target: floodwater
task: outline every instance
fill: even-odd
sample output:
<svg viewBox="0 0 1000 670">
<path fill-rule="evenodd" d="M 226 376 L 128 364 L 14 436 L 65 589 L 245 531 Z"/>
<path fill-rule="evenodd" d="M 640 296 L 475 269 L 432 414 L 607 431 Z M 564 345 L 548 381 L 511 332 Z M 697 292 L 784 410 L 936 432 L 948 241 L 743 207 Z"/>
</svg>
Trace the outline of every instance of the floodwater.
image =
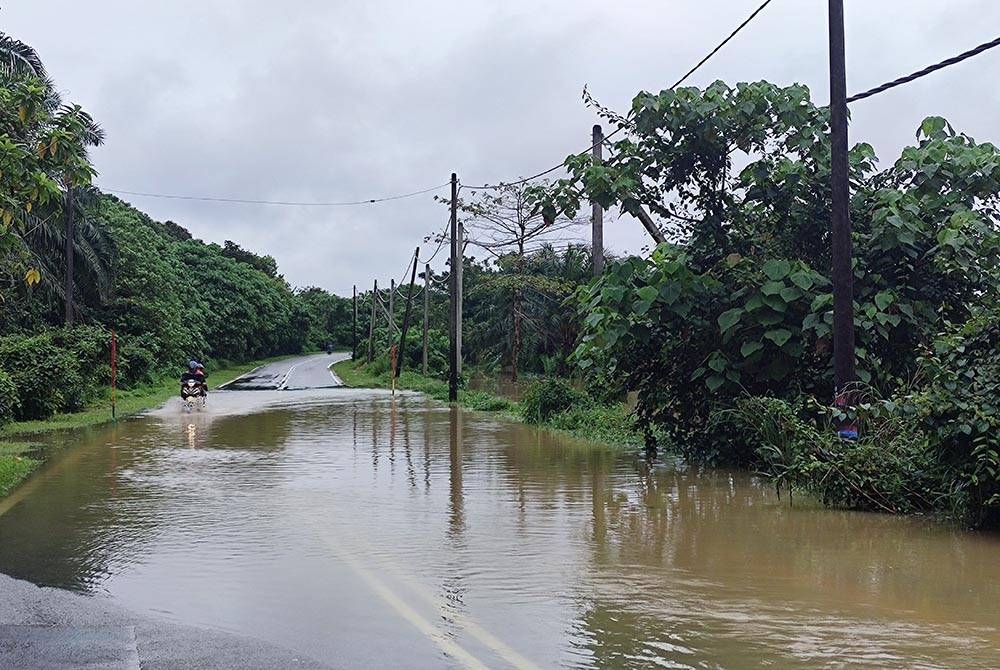
<svg viewBox="0 0 1000 670">
<path fill-rule="evenodd" d="M 215 392 L 205 413 L 184 414 L 174 403 L 142 419 L 65 437 L 73 443 L 0 507 L 0 571 L 35 582 L 108 595 L 125 605 L 185 623 L 224 629 L 278 643 L 339 667 L 422 668 L 814 668 L 819 667 L 1000 668 L 1000 542 L 996 536 L 964 533 L 927 521 L 790 506 L 747 474 L 693 470 L 668 461 L 650 466 L 632 454 L 585 445 L 545 432 L 434 404 L 417 395 L 341 389 L 298 392 Z"/>
</svg>

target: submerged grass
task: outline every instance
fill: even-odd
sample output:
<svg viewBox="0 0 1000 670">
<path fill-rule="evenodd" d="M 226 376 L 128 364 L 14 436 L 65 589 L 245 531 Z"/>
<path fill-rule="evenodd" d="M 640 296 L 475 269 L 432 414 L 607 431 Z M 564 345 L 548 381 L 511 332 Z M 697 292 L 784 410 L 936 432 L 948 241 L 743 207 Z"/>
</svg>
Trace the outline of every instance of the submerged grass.
<svg viewBox="0 0 1000 670">
<path fill-rule="evenodd" d="M 620 447 L 640 447 L 643 443 L 642 435 L 635 429 L 628 409 L 624 403 L 604 404 L 588 401 L 556 414 L 541 423 L 533 425 L 567 434 L 582 440 Z M 513 400 L 481 391 L 459 390 L 458 405 L 472 410 L 500 413 L 515 420 L 523 421 L 521 406 Z M 389 388 L 391 380 L 388 373 L 374 368 L 348 360 L 334 364 L 333 369 L 347 386 L 357 388 Z M 426 377 L 411 371 L 404 371 L 397 382 L 397 388 L 421 392 L 430 397 L 441 402 L 448 402 L 448 384 L 444 381 Z"/>
</svg>

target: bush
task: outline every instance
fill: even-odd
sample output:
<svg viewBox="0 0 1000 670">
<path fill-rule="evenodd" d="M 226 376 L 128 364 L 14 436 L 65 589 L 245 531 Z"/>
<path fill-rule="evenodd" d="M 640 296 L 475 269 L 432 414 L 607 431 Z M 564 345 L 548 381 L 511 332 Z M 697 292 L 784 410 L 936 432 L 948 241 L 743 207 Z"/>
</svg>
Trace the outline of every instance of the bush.
<svg viewBox="0 0 1000 670">
<path fill-rule="evenodd" d="M 636 428 L 634 419 L 623 404 L 604 405 L 598 404 L 586 404 L 573 407 L 552 416 L 547 423 L 554 428 L 567 431 L 580 438 L 616 445 L 641 447 L 646 444 L 641 432 Z"/>
<path fill-rule="evenodd" d="M 946 487 L 955 514 L 970 526 L 1000 526 L 1000 309 L 995 308 L 976 315 L 973 319 L 936 339 L 932 350 L 921 358 L 921 371 L 927 380 L 927 385 L 911 398 L 914 413 L 920 421 L 946 472 Z"/>
<path fill-rule="evenodd" d="M 6 372 L 14 383 L 19 405 L 14 414 L 15 419 L 20 420 L 47 418 L 56 412 L 65 411 L 75 411 L 81 409 L 92 389 L 88 389 L 80 370 L 80 364 L 74 352 L 58 346 L 54 343 L 55 335 L 52 331 L 40 335 L 30 336 L 11 336 L 0 338 L 0 368 Z"/>
<path fill-rule="evenodd" d="M 728 430 L 730 441 L 751 445 L 758 471 L 773 481 L 778 492 L 798 489 L 808 492 L 827 505 L 848 509 L 901 513 L 942 511 L 941 472 L 926 435 L 904 406 L 894 401 L 876 400 L 861 402 L 853 411 L 862 436 L 855 441 L 837 437 L 834 427 L 834 412 L 813 402 L 796 405 L 772 397 L 746 397 L 737 401 L 735 408 L 717 413 L 711 422 L 720 433 Z"/>
<path fill-rule="evenodd" d="M 476 391 L 478 392 L 469 392 L 463 396 L 462 400 L 464 405 L 473 410 L 490 412 L 513 411 L 517 406 L 515 402 L 507 398 L 495 396 L 489 393 Z"/>
<path fill-rule="evenodd" d="M 554 415 L 586 402 L 586 396 L 562 380 L 551 379 L 539 381 L 533 384 L 526 390 L 521 402 L 523 420 L 529 423 L 541 423 L 546 421 Z"/>
<path fill-rule="evenodd" d="M 17 393 L 17 388 L 12 378 L 4 371 L 0 370 L 0 426 L 9 423 L 14 420 L 20 408 L 20 399 Z"/>
</svg>

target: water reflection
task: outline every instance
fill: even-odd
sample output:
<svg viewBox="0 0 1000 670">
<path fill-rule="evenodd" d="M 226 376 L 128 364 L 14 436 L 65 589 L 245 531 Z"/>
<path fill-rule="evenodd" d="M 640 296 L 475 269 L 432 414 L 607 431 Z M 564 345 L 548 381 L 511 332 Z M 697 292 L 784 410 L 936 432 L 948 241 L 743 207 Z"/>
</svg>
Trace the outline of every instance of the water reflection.
<svg viewBox="0 0 1000 670">
<path fill-rule="evenodd" d="M 694 470 L 672 462 L 648 463 L 631 455 L 582 445 L 560 436 L 436 405 L 414 395 L 340 391 L 319 393 L 215 394 L 211 413 L 170 412 L 70 438 L 75 441 L 0 512 L 0 569 L 37 582 L 111 594 L 131 606 L 163 613 L 181 621 L 229 628 L 352 666 L 460 667 L 475 659 L 489 667 L 812 667 L 830 665 L 953 667 L 996 667 L 1000 662 L 1000 543 L 990 536 L 959 533 L 924 521 L 792 507 L 744 473 Z"/>
</svg>

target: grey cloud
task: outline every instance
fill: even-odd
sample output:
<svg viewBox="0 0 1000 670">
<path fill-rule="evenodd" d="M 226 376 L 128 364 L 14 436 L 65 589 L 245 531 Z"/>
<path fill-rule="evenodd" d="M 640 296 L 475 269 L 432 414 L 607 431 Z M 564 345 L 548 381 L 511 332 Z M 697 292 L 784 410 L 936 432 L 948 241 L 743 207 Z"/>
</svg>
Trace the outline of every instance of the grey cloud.
<svg viewBox="0 0 1000 670">
<path fill-rule="evenodd" d="M 444 183 L 453 170 L 467 183 L 526 175 L 552 165 L 585 146 L 596 115 L 579 100 L 584 83 L 604 103 L 623 110 L 637 90 L 667 87 L 750 12 L 757 0 L 702 0 L 698 2 L 559 0 L 490 2 L 301 0 L 285 4 L 252 0 L 179 0 L 168 3 L 137 3 L 133 0 L 6 2 L 0 15 L 5 30 L 35 46 L 70 99 L 82 103 L 102 121 L 110 138 L 95 154 L 103 185 L 139 191 L 286 200 L 335 201 L 388 195 Z M 445 209 L 429 197 L 350 208 L 287 208 L 131 198 L 155 218 L 175 220 L 209 242 L 230 239 L 277 258 L 285 276 L 295 285 L 318 285 L 346 294 L 353 285 L 398 278 L 414 246 L 445 223 Z M 847 3 L 850 90 L 877 84 L 994 37 L 986 32 L 1000 20 L 1000 6 L 988 0 L 888 0 Z M 701 86 L 717 78 L 731 82 L 762 79 L 809 84 L 817 103 L 826 101 L 826 3 L 822 0 L 778 0 L 690 81 Z M 998 93 L 986 84 L 1000 60 L 998 52 L 853 107 L 852 139 L 871 142 L 885 160 L 897 155 L 923 116 L 940 113 L 980 140 L 996 139 L 993 109 Z M 639 250 L 648 240 L 636 222 L 626 219 L 606 225 L 607 245 L 620 252 Z"/>
</svg>

